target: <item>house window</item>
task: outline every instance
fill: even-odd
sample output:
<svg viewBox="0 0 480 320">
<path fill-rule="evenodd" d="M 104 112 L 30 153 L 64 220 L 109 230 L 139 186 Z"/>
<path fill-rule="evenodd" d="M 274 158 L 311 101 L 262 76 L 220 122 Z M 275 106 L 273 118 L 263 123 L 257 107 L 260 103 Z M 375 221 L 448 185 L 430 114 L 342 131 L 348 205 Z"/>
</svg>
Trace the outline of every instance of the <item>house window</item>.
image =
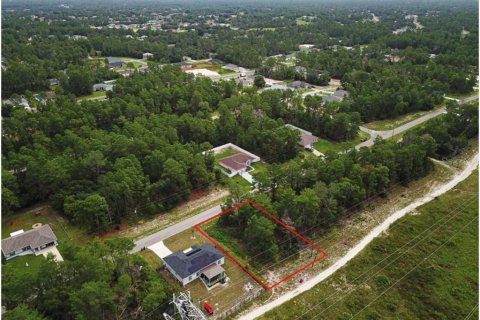
<svg viewBox="0 0 480 320">
<path fill-rule="evenodd" d="M 200 272 L 197 272 L 196 274 L 197 278 L 200 274 Z"/>
</svg>

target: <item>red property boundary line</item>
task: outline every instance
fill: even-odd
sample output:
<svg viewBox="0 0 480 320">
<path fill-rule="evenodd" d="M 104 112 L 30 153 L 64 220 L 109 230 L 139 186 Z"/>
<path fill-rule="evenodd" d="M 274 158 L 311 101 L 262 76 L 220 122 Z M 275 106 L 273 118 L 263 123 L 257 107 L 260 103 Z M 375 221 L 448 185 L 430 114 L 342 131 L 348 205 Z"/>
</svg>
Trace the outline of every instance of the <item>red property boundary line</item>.
<svg viewBox="0 0 480 320">
<path fill-rule="evenodd" d="M 270 290 L 288 280 L 319 261 L 324 259 L 327 255 L 327 254 L 324 250 L 317 246 L 311 241 L 276 217 L 255 202 L 250 200 L 247 200 L 230 208 L 195 225 L 194 228 L 221 251 L 265 289 Z M 266 284 L 261 280 L 250 270 L 236 259 L 215 240 L 202 230 L 201 226 L 224 215 L 228 214 L 235 210 L 249 204 L 254 207 L 299 238 L 309 246 L 322 255 L 318 257 L 289 274 L 287 276 L 271 285 Z"/>
</svg>

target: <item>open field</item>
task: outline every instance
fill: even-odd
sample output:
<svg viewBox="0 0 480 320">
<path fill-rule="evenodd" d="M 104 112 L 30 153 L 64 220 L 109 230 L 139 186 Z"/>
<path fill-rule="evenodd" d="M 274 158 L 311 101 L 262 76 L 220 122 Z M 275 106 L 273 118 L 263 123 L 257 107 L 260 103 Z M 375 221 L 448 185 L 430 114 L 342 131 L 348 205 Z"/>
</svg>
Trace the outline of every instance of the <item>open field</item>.
<svg viewBox="0 0 480 320">
<path fill-rule="evenodd" d="M 234 305 L 243 295 L 247 295 L 248 291 L 244 287 L 248 284 L 256 288 L 260 287 L 255 281 L 231 260 L 225 257 L 225 263 L 223 267 L 229 279 L 225 285 L 219 285 L 215 286 L 208 291 L 204 284 L 198 279 L 187 285 L 184 289 L 190 291 L 192 295 L 192 300 L 200 306 L 206 301 L 213 305 L 217 313 L 228 309 Z M 183 250 L 188 248 L 195 244 L 202 244 L 208 242 L 202 235 L 192 228 L 165 240 L 164 243 L 171 251 Z M 174 278 L 166 271 L 162 271 L 161 274 L 169 282 L 175 282 Z"/>
<path fill-rule="evenodd" d="M 449 192 L 398 221 L 382 236 L 376 239 L 358 256 L 331 277 L 311 290 L 291 300 L 263 316 L 262 319 L 337 319 L 341 318 L 378 319 L 464 319 L 472 312 L 471 319 L 478 318 L 478 230 L 478 170 Z"/>
<path fill-rule="evenodd" d="M 370 129 L 374 130 L 381 131 L 391 130 L 419 118 L 424 115 L 438 109 L 444 107 L 444 105 L 440 105 L 429 111 L 422 111 L 410 113 L 398 116 L 392 119 L 382 120 L 372 122 L 364 124 L 363 126 Z"/>
<path fill-rule="evenodd" d="M 83 100 L 90 100 L 95 99 L 106 98 L 106 92 L 104 91 L 96 91 L 94 92 L 93 92 L 89 95 L 81 96 L 76 99 L 80 101 Z"/>
<path fill-rule="evenodd" d="M 325 154 L 328 150 L 337 153 L 342 152 L 347 149 L 349 149 L 354 146 L 360 143 L 362 138 L 369 139 L 370 135 L 367 133 L 360 131 L 358 135 L 355 139 L 347 141 L 341 142 L 334 141 L 326 139 L 319 138 L 319 140 L 313 144 L 313 147 L 320 152 Z"/>
<path fill-rule="evenodd" d="M 312 23 L 311 21 L 307 21 L 300 18 L 297 18 L 296 21 L 296 25 L 308 25 Z"/>
</svg>

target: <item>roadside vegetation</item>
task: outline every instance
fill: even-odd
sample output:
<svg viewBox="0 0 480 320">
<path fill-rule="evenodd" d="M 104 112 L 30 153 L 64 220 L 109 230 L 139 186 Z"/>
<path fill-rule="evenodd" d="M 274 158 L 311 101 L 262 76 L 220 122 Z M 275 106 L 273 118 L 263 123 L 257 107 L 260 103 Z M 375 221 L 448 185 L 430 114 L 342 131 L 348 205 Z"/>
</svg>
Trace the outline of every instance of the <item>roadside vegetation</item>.
<svg viewBox="0 0 480 320">
<path fill-rule="evenodd" d="M 478 191 L 478 171 L 454 189 L 398 221 L 382 236 L 376 239 L 359 255 L 334 275 L 312 289 L 264 315 L 261 319 L 325 319 L 357 317 L 363 319 L 408 318 L 422 319 L 433 318 L 478 318 L 478 284 L 478 202 L 476 198 Z"/>
</svg>

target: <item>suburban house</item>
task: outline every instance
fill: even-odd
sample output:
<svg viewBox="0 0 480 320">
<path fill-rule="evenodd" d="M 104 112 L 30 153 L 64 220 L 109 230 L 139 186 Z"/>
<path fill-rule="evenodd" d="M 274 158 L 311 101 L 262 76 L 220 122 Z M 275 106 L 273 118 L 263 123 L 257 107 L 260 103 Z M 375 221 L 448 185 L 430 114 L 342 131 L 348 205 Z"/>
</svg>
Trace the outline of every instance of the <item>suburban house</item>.
<svg viewBox="0 0 480 320">
<path fill-rule="evenodd" d="M 336 90 L 332 95 L 328 96 L 322 96 L 322 100 L 325 102 L 335 101 L 339 102 L 343 101 L 346 96 L 348 96 L 348 92 L 344 90 Z"/>
<path fill-rule="evenodd" d="M 165 264 L 165 268 L 184 286 L 198 278 L 202 280 L 207 287 L 210 287 L 219 282 L 224 283 L 226 280 L 226 273 L 222 266 L 224 263 L 224 255 L 210 243 L 205 243 L 199 246 L 194 245 L 191 248 L 184 251 L 177 251 L 163 258 Z"/>
<path fill-rule="evenodd" d="M 134 70 L 132 69 L 128 69 L 126 70 L 122 70 L 118 71 L 118 73 L 125 77 L 129 77 L 133 75 L 134 74 Z"/>
<path fill-rule="evenodd" d="M 285 55 L 285 59 L 295 59 L 296 57 L 296 53 L 293 53 Z"/>
<path fill-rule="evenodd" d="M 180 67 L 183 69 L 188 68 L 192 68 L 192 64 L 188 63 L 184 61 L 183 61 L 181 62 L 180 63 Z"/>
<path fill-rule="evenodd" d="M 307 83 L 300 81 L 295 81 L 287 85 L 287 87 L 293 89 L 302 89 L 309 88 L 313 87 L 313 86 Z"/>
<path fill-rule="evenodd" d="M 299 44 L 299 49 L 302 51 L 306 51 L 310 50 L 316 46 L 313 44 L 301 44 L 300 46 Z"/>
<path fill-rule="evenodd" d="M 239 66 L 234 64 L 228 64 L 222 67 L 225 69 L 233 71 L 238 72 L 240 72 L 241 71 Z"/>
<path fill-rule="evenodd" d="M 318 138 L 312 134 L 312 133 L 300 128 L 290 124 L 286 124 L 285 127 L 289 129 L 296 130 L 300 131 L 301 139 L 299 142 L 299 144 L 308 149 L 313 149 L 313 144 L 318 141 Z"/>
<path fill-rule="evenodd" d="M 225 63 L 221 60 L 216 58 L 211 58 L 213 59 L 210 59 L 207 61 L 213 64 L 221 64 Z"/>
<path fill-rule="evenodd" d="M 52 79 L 48 79 L 49 83 L 49 85 L 58 85 L 60 84 L 60 80 L 56 78 L 50 78 Z"/>
<path fill-rule="evenodd" d="M 94 84 L 93 87 L 93 91 L 112 91 L 113 89 L 113 85 L 103 83 L 101 84 Z"/>
<path fill-rule="evenodd" d="M 146 60 L 149 59 L 153 59 L 154 55 L 151 53 L 147 52 L 142 54 L 142 58 Z"/>
<path fill-rule="evenodd" d="M 107 59 L 108 63 L 111 68 L 122 67 L 126 65 L 121 59 L 113 57 L 108 57 Z"/>
<path fill-rule="evenodd" d="M 267 86 L 266 85 L 265 90 L 280 90 L 282 92 L 287 91 L 285 90 L 291 89 L 285 85 L 277 84 L 272 84 L 271 86 Z"/>
<path fill-rule="evenodd" d="M 1 245 L 2 252 L 5 258 L 8 260 L 18 256 L 30 254 L 36 254 L 45 248 L 58 245 L 57 238 L 49 225 L 47 224 L 24 232 L 22 230 L 12 233 L 10 237 L 2 240 Z"/>
</svg>

